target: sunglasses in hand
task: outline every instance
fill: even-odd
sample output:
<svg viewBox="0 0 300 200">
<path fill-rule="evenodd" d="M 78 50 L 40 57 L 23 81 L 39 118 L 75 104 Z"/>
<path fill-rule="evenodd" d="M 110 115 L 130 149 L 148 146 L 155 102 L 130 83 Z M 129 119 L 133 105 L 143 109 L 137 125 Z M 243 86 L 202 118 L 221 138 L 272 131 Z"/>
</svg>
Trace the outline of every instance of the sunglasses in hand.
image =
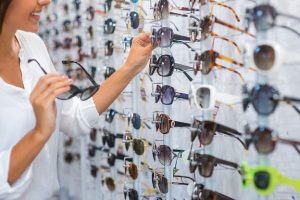
<svg viewBox="0 0 300 200">
<path fill-rule="evenodd" d="M 252 104 L 256 112 L 260 115 L 264 116 L 268 116 L 272 114 L 278 106 L 279 102 L 284 102 L 292 106 L 295 111 L 299 114 L 300 114 L 300 112 L 299 108 L 297 108 L 295 104 L 299 104 L 300 102 L 300 98 L 296 98 L 287 96 L 281 96 L 278 90 L 271 86 L 267 84 L 256 84 L 249 93 L 247 86 L 245 84 L 243 88 L 243 93 L 245 96 L 243 99 L 243 108 L 245 112 L 248 108 L 250 103 Z"/>
<path fill-rule="evenodd" d="M 275 131 L 269 128 L 265 127 L 258 127 L 253 131 L 247 130 L 246 145 L 248 148 L 252 142 L 253 143 L 257 151 L 258 152 L 262 154 L 267 154 L 272 153 L 275 149 L 278 143 L 286 144 L 291 146 L 295 148 L 295 149 L 300 155 L 300 141 L 297 141 L 289 139 L 285 139 L 278 136 L 278 133 L 275 133 Z"/>
<path fill-rule="evenodd" d="M 84 101 L 90 98 L 98 91 L 100 87 L 92 77 L 85 69 L 82 65 L 74 61 L 62 61 L 62 63 L 66 65 L 74 63 L 75 64 L 79 66 L 87 76 L 87 77 L 91 82 L 94 85 L 82 90 L 78 88 L 78 87 L 72 84 L 71 86 L 70 84 L 70 90 L 58 96 L 57 99 L 62 100 L 68 100 L 76 96 L 76 95 L 80 95 L 80 99 L 83 101 Z M 29 58 L 28 63 L 35 62 L 37 63 L 39 67 L 44 73 L 44 74 L 48 74 L 47 73 L 45 70 L 36 59 L 30 59 Z"/>
<path fill-rule="evenodd" d="M 176 63 L 174 57 L 171 55 L 163 54 L 165 55 L 161 55 L 158 59 L 156 55 L 152 55 L 152 58 L 150 59 L 149 66 L 149 75 L 152 76 L 156 70 L 158 74 L 159 75 L 163 77 L 168 77 L 172 75 L 175 69 L 181 71 L 182 71 L 189 81 L 190 81 L 194 80 L 187 74 L 186 70 L 191 70 L 192 68 L 188 66 Z"/>
</svg>

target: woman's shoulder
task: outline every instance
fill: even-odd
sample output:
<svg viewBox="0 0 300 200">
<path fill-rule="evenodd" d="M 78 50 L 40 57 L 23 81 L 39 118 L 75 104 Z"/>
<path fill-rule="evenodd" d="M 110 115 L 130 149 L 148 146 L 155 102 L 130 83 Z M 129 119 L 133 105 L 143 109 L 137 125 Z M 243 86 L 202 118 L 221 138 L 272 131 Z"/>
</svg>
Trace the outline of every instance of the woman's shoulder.
<svg viewBox="0 0 300 200">
<path fill-rule="evenodd" d="M 31 32 L 27 32 L 19 30 L 18 29 L 17 34 L 20 38 L 20 35 L 23 40 L 26 40 L 26 43 L 32 48 L 37 48 L 37 50 L 41 50 L 46 48 L 44 42 L 40 37 L 38 34 Z"/>
</svg>

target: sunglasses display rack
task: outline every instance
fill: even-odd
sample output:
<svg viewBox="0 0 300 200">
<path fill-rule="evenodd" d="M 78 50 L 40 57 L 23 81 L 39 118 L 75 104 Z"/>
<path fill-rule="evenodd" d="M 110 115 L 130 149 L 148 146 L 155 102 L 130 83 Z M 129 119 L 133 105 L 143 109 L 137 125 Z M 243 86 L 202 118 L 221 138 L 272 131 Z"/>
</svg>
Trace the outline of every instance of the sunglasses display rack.
<svg viewBox="0 0 300 200">
<path fill-rule="evenodd" d="M 267 0 L 247 1 L 181 0 L 63 0 L 53 2 L 46 11 L 41 24 L 41 35 L 46 43 L 53 61 L 58 70 L 68 74 L 79 88 L 86 88 L 90 83 L 85 73 L 72 65 L 61 65 L 60 60 L 77 60 L 100 85 L 126 60 L 131 47 L 131 38 L 144 31 L 150 31 L 152 43 L 158 46 L 154 51 L 149 64 L 143 72 L 136 76 L 109 109 L 99 116 L 99 124 L 88 135 L 72 136 L 72 132 L 62 137 L 59 168 L 64 191 L 68 193 L 69 199 L 125 199 L 134 200 L 145 199 L 166 200 L 181 199 L 204 200 L 208 199 L 267 200 L 283 199 L 300 200 L 300 167 L 299 163 L 300 143 L 298 120 L 300 109 L 297 104 L 300 100 L 290 96 L 300 96 L 297 87 L 298 66 L 290 66 L 283 61 L 276 61 L 280 66 L 273 70 L 275 60 L 282 51 L 278 51 L 275 42 L 282 48 L 288 46 L 288 52 L 297 50 L 292 39 L 298 35 L 299 25 L 297 26 L 298 17 L 289 13 L 298 13 L 287 4 L 300 5 L 296 2 L 290 3 Z M 290 186 L 276 188 L 280 184 Z M 280 96 L 275 86 L 280 88 Z M 294 95 L 282 96 L 281 93 Z M 252 125 L 260 128 L 253 129 Z"/>
</svg>

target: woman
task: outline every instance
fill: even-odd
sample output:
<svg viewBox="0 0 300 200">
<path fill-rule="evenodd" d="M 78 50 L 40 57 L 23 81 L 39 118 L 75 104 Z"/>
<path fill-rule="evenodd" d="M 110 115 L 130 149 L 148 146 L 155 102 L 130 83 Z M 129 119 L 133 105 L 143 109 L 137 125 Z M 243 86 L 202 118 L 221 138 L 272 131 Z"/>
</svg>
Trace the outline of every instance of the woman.
<svg viewBox="0 0 300 200">
<path fill-rule="evenodd" d="M 40 38 L 32 32 L 37 32 L 41 12 L 52 0 L 0 0 L 0 105 L 0 125 L 1 129 L 0 150 L 0 199 L 21 199 L 40 200 L 49 198 L 59 187 L 57 176 L 57 159 L 58 137 L 59 131 L 77 134 L 87 132 L 97 123 L 99 114 L 105 111 L 109 105 L 113 102 L 126 86 L 146 65 L 153 49 L 149 33 L 141 34 L 134 39 L 130 53 L 124 65 L 102 84 L 98 92 L 91 98 L 86 101 L 82 101 L 76 97 L 67 101 L 57 100 L 57 96 L 69 91 L 72 81 L 65 76 L 54 71 L 53 65 L 44 44 Z M 36 63 L 27 64 L 28 59 L 36 59 L 47 72 L 54 72 L 44 75 Z"/>
</svg>

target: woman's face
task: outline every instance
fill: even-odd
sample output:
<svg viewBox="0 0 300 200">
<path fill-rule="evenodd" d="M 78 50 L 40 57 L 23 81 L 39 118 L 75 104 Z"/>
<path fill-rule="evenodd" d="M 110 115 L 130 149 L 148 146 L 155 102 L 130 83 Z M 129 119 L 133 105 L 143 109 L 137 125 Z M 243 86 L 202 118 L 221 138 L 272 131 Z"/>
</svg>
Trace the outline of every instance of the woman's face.
<svg viewBox="0 0 300 200">
<path fill-rule="evenodd" d="M 36 32 L 38 31 L 40 16 L 42 9 L 46 6 L 50 4 L 51 0 L 10 0 L 12 1 L 10 5 L 7 10 L 3 26 L 3 29 L 12 30 L 21 30 L 31 32 Z"/>
</svg>

